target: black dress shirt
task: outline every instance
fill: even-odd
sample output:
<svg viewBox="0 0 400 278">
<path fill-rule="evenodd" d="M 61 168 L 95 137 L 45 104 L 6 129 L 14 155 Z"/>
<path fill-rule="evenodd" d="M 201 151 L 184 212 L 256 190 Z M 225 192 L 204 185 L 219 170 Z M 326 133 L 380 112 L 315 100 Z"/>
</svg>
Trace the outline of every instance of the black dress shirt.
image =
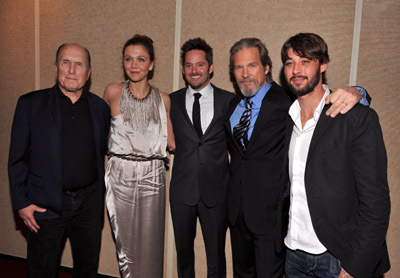
<svg viewBox="0 0 400 278">
<path fill-rule="evenodd" d="M 62 93 L 58 86 L 57 88 L 59 93 L 61 117 L 62 117 L 62 132 L 63 164 L 63 170 L 61 183 L 63 191 L 76 191 L 92 184 L 96 181 L 98 177 L 96 155 L 92 122 L 86 92 L 83 90 L 81 97 L 73 104 L 69 98 Z"/>
</svg>

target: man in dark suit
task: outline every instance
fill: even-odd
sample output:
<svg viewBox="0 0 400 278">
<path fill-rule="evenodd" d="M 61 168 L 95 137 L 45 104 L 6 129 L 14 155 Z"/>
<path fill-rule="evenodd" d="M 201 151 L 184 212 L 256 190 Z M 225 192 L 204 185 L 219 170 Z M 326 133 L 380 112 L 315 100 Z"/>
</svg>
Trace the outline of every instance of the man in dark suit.
<svg viewBox="0 0 400 278">
<path fill-rule="evenodd" d="M 56 277 L 62 239 L 66 229 L 68 228 L 71 244 L 74 264 L 73 277 L 97 277 L 97 272 L 103 214 L 104 170 L 104 159 L 109 121 L 109 109 L 107 104 L 99 97 L 83 89 L 90 76 L 90 55 L 88 50 L 77 44 L 63 44 L 57 49 L 56 58 L 57 84 L 52 88 L 31 92 L 19 98 L 15 113 L 12 127 L 8 169 L 11 195 L 14 207 L 28 228 L 27 265 L 27 277 Z"/>
<path fill-rule="evenodd" d="M 322 74 L 326 71 L 329 61 L 328 48 L 324 40 L 319 35 L 308 33 L 300 33 L 288 39 L 283 46 L 281 53 L 285 77 L 291 91 L 296 95 L 297 99 L 290 108 L 287 129 L 285 154 L 288 154 L 288 164 L 290 187 L 289 227 L 285 242 L 287 247 L 286 262 L 286 277 L 377 277 L 389 270 L 390 266 L 385 240 L 390 214 L 390 200 L 387 179 L 387 158 L 382 133 L 376 111 L 357 105 L 345 115 L 340 115 L 333 119 L 323 113 L 330 107 L 325 104 L 325 99 L 330 93 L 328 86 L 322 84 Z"/>
<path fill-rule="evenodd" d="M 171 94 L 171 119 L 175 136 L 176 146 L 170 188 L 170 204 L 176 244 L 178 271 L 179 277 L 194 277 L 194 241 L 196 234 L 197 219 L 199 218 L 204 239 L 207 259 L 207 277 L 226 277 L 225 248 L 225 242 L 227 226 L 226 205 L 226 199 L 228 179 L 228 158 L 224 122 L 227 116 L 229 102 L 233 98 L 233 94 L 218 88 L 209 82 L 214 69 L 212 53 L 212 49 L 203 39 L 197 38 L 189 40 L 182 46 L 181 52 L 183 74 L 188 86 Z"/>
<path fill-rule="evenodd" d="M 279 277 L 283 276 L 284 254 L 282 247 L 282 206 L 281 197 L 284 187 L 282 165 L 285 155 L 283 151 L 287 113 L 292 101 L 292 97 L 272 80 L 271 70 L 272 64 L 266 46 L 257 38 L 245 38 L 235 43 L 230 50 L 230 68 L 231 78 L 238 88 L 239 96 L 232 102 L 230 118 L 226 123 L 226 128 L 228 135 L 228 146 L 231 157 L 230 178 L 228 189 L 228 212 L 231 235 L 234 273 L 235 277 Z M 339 112 L 344 113 L 353 105 L 360 100 L 359 93 L 355 88 L 348 88 L 332 94 L 328 102 L 335 101 L 329 115 L 334 116 Z M 342 101 L 347 101 L 351 104 L 346 108 Z"/>
</svg>

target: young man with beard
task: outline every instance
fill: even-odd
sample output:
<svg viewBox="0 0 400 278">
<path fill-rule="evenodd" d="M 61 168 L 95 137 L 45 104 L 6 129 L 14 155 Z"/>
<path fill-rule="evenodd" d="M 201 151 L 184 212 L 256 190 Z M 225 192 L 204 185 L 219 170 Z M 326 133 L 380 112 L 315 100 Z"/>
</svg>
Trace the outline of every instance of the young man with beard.
<svg viewBox="0 0 400 278">
<path fill-rule="evenodd" d="M 197 219 L 200 220 L 205 245 L 207 260 L 207 277 L 226 277 L 225 248 L 225 242 L 227 226 L 226 203 L 226 195 L 229 175 L 227 170 L 229 165 L 225 133 L 223 125 L 228 113 L 228 106 L 234 95 L 211 84 L 210 80 L 214 70 L 212 49 L 203 39 L 195 38 L 184 43 L 181 50 L 182 70 L 186 82 L 188 86 L 171 94 L 171 106 L 170 115 L 174 131 L 176 146 L 170 186 L 170 204 L 176 244 L 178 272 L 179 277 L 194 277 L 194 240 L 196 235 Z"/>
<path fill-rule="evenodd" d="M 358 105 L 344 115 L 340 115 L 333 119 L 324 115 L 329 106 L 325 104 L 325 99 L 330 93 L 329 88 L 322 83 L 322 74 L 326 71 L 329 62 L 328 47 L 319 35 L 308 33 L 300 33 L 288 39 L 282 47 L 281 56 L 284 67 L 284 74 L 291 91 L 297 96 L 297 100 L 290 106 L 285 149 L 288 159 L 290 201 L 288 233 L 284 241 L 287 247 L 286 262 L 286 277 L 376 277 L 386 272 L 390 267 L 385 240 L 390 215 L 390 201 L 387 180 L 387 161 L 385 148 L 377 114 L 374 110 Z"/>
<path fill-rule="evenodd" d="M 226 123 L 229 151 L 231 156 L 230 177 L 228 189 L 228 212 L 232 244 L 234 273 L 235 277 L 283 277 L 284 253 L 282 249 L 283 235 L 281 211 L 283 211 L 281 197 L 285 186 L 283 178 L 284 172 L 282 168 L 285 155 L 283 151 L 285 134 L 285 126 L 288 110 L 293 100 L 280 86 L 273 82 L 271 73 L 272 65 L 267 48 L 258 38 L 245 38 L 235 43 L 230 50 L 230 68 L 231 78 L 239 88 L 241 96 L 236 97 L 231 106 L 230 118 Z M 338 111 L 345 112 L 361 99 L 358 91 L 353 88 L 333 93 L 326 102 L 336 101 L 330 110 L 332 116 L 336 115 Z M 349 103 L 346 108 L 342 101 Z"/>
</svg>

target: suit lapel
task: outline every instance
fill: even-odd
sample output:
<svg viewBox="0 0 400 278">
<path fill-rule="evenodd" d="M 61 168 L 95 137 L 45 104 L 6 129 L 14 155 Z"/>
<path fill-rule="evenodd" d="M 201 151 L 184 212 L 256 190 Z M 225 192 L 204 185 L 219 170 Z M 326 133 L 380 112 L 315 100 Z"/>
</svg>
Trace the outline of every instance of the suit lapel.
<svg viewBox="0 0 400 278">
<path fill-rule="evenodd" d="M 284 141 L 285 139 L 283 152 L 285 155 L 285 157 L 284 162 L 286 166 L 288 163 L 288 156 L 290 143 L 293 130 L 294 123 L 291 117 L 289 116 L 287 120 L 285 131 L 285 134 Z"/>
<path fill-rule="evenodd" d="M 183 118 L 186 123 L 186 124 L 191 130 L 192 135 L 193 133 L 193 137 L 198 138 L 198 136 L 193 124 L 187 112 L 186 105 L 186 88 L 183 89 L 177 92 L 178 96 L 177 97 L 177 107 L 179 108 Z"/>
<path fill-rule="evenodd" d="M 259 114 L 255 123 L 251 138 L 248 144 L 248 149 L 250 149 L 253 142 L 257 140 L 257 138 L 263 129 L 263 124 L 268 121 L 269 117 L 270 119 L 270 115 L 275 110 L 270 107 L 271 99 L 274 98 L 275 89 L 274 86 L 275 86 L 274 82 L 262 101 L 261 108 L 260 106 Z"/>
<path fill-rule="evenodd" d="M 229 110 L 228 116 L 225 122 L 225 126 L 226 130 L 227 131 L 230 138 L 238 152 L 243 153 L 243 151 L 241 147 L 235 139 L 234 139 L 232 131 L 232 127 L 230 122 L 230 118 L 233 113 L 238 105 L 242 98 L 238 96 L 237 95 L 231 103 L 230 112 Z"/>
<path fill-rule="evenodd" d="M 99 138 L 100 140 L 101 136 L 101 135 L 99 123 L 100 120 L 103 120 L 103 118 L 98 118 L 100 117 L 98 116 L 103 114 L 98 110 L 98 106 L 95 105 L 94 101 L 93 96 L 86 91 L 86 93 L 90 114 L 92 123 L 94 139 L 95 143 L 96 151 L 97 153 L 97 146 L 100 146 Z"/>
<path fill-rule="evenodd" d="M 220 95 L 216 93 L 216 89 L 213 85 L 213 117 L 211 121 L 201 139 L 202 141 L 210 132 L 211 129 L 212 131 L 212 127 L 215 123 L 217 118 L 218 119 L 219 117 L 220 112 L 221 114 L 221 110 L 217 108 L 222 106 L 220 106 L 221 98 L 220 100 Z"/>
<path fill-rule="evenodd" d="M 283 161 L 282 168 L 284 175 L 285 176 L 287 177 L 285 185 L 283 189 L 282 190 L 282 194 L 286 197 L 288 196 L 289 192 L 290 185 L 289 172 L 289 150 L 291 138 L 293 131 L 294 122 L 293 121 L 291 117 L 289 116 L 286 122 L 285 134 L 284 141 L 284 146 L 283 151 L 284 157 Z"/>
<path fill-rule="evenodd" d="M 330 107 L 326 105 L 325 105 L 322 111 L 319 119 L 315 128 L 311 141 L 307 158 L 307 162 L 315 150 L 317 145 L 327 129 L 333 121 L 330 117 L 325 115 L 326 110 Z"/>
<path fill-rule="evenodd" d="M 59 99 L 57 88 L 58 85 L 56 84 L 55 86 L 51 88 L 48 92 L 48 104 L 51 114 L 53 117 L 54 121 L 55 121 L 59 131 L 61 134 L 62 126 L 61 114 L 60 110 Z"/>
<path fill-rule="evenodd" d="M 221 94 L 217 92 L 219 91 L 218 90 L 212 83 L 211 85 L 213 89 L 213 117 L 202 138 L 203 141 L 203 138 L 207 137 L 210 132 L 218 119 L 222 116 L 221 113 L 226 110 L 221 109 L 222 106 L 223 108 L 224 102 L 224 101 Z"/>
</svg>

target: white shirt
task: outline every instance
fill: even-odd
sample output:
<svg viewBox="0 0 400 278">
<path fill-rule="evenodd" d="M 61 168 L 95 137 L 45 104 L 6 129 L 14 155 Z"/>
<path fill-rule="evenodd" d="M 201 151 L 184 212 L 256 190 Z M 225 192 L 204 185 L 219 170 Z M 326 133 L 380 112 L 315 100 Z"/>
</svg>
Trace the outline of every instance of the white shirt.
<svg viewBox="0 0 400 278">
<path fill-rule="evenodd" d="M 193 90 L 189 85 L 186 92 L 186 109 L 190 119 L 193 123 L 192 116 L 193 104 L 195 99 L 194 94 L 198 92 L 202 95 L 199 100 L 200 106 L 200 112 L 201 116 L 200 117 L 202 130 L 204 134 L 212 120 L 214 115 L 214 95 L 213 88 L 209 82 L 206 87 L 199 91 Z"/>
<path fill-rule="evenodd" d="M 302 128 L 300 113 L 301 108 L 297 100 L 290 106 L 289 113 L 294 123 L 289 149 L 289 175 L 291 184 L 290 193 L 289 225 L 288 229 L 288 233 L 284 241 L 286 246 L 292 250 L 301 250 L 311 254 L 321 254 L 327 250 L 319 240 L 314 230 L 312 223 L 307 201 L 304 178 L 308 152 L 310 144 L 313 134 L 321 113 L 325 104 L 325 98 L 330 92 L 327 85 L 323 85 L 325 92 L 324 96 L 314 112 L 313 117 L 307 121 Z"/>
</svg>

